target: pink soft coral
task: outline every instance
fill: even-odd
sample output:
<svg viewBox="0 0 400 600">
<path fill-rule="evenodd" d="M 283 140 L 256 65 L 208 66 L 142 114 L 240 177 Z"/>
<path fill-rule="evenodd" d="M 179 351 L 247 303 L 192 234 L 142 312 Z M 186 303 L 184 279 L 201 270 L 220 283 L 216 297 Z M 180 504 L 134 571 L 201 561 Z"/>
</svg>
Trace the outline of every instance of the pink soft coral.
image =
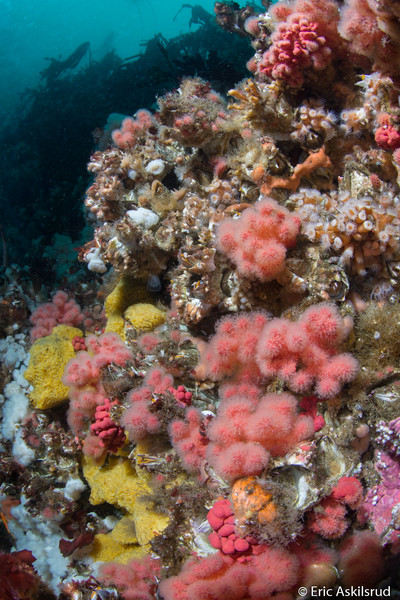
<svg viewBox="0 0 400 600">
<path fill-rule="evenodd" d="M 337 31 L 339 16 L 338 4 L 333 0 L 296 0 L 293 4 L 279 3 L 272 8 L 272 13 L 280 22 L 271 37 L 272 45 L 264 54 L 258 65 L 258 72 L 274 79 L 282 80 L 292 87 L 299 87 L 303 84 L 305 72 L 313 70 L 320 71 L 327 68 L 334 59 L 340 58 L 343 54 L 344 43 Z"/>
<path fill-rule="evenodd" d="M 373 69 L 386 73 L 396 74 L 400 64 L 400 38 L 398 20 L 398 15 L 394 14 L 392 7 L 396 3 L 378 2 L 371 0 L 346 0 L 342 9 L 339 30 L 342 36 L 349 41 L 351 50 L 359 55 L 368 57 L 373 63 Z"/>
<path fill-rule="evenodd" d="M 363 489 L 361 484 L 357 478 L 353 477 L 342 477 L 338 481 L 331 494 L 323 499 L 312 511 L 309 516 L 309 528 L 314 532 L 328 539 L 340 538 L 345 532 L 349 525 L 349 521 L 345 518 L 347 514 L 347 507 L 354 510 L 359 507 L 363 497 Z"/>
<path fill-rule="evenodd" d="M 111 403 L 109 399 L 105 399 L 105 401 L 96 407 L 96 411 L 94 417 L 96 422 L 91 425 L 90 429 L 100 440 L 100 446 L 102 446 L 112 453 L 116 453 L 118 449 L 124 446 L 126 437 L 123 430 L 112 418 L 110 413 L 111 407 L 118 405 L 118 401 L 114 400 Z"/>
<path fill-rule="evenodd" d="M 244 211 L 239 219 L 227 218 L 220 225 L 217 235 L 217 243 L 220 250 L 226 254 L 236 265 L 238 270 L 242 275 L 263 281 L 268 281 L 276 278 L 283 271 L 285 264 L 286 250 L 295 245 L 300 225 L 300 218 L 279 205 L 272 198 L 264 198 Z"/>
<path fill-rule="evenodd" d="M 133 354 L 125 345 L 121 338 L 116 333 L 108 332 L 98 336 L 91 335 L 86 338 L 87 351 L 81 351 L 67 363 L 62 379 L 63 383 L 70 388 L 69 396 L 70 404 L 67 415 L 68 423 L 75 435 L 83 435 L 85 425 L 93 420 L 97 406 L 102 405 L 108 402 L 106 395 L 101 382 L 101 369 L 112 363 L 123 367 L 129 359 L 133 359 Z M 92 439 L 92 443 L 88 444 L 87 448 L 97 446 Z"/>
<path fill-rule="evenodd" d="M 206 447 L 208 440 L 205 434 L 205 425 L 206 419 L 204 419 L 199 411 L 194 408 L 191 408 L 186 411 L 185 420 L 176 420 L 171 423 L 168 429 L 172 444 L 181 460 L 184 467 L 190 473 L 195 473 L 199 472 L 201 465 L 205 458 Z"/>
<path fill-rule="evenodd" d="M 217 416 L 206 429 L 210 442 L 207 446 L 206 455 L 210 464 L 220 476 L 229 481 L 248 475 L 260 475 L 268 464 L 270 455 L 274 456 L 283 455 L 294 447 L 300 441 L 313 436 L 314 430 L 313 420 L 309 417 L 298 414 L 296 399 L 289 394 L 267 394 L 263 396 L 260 390 L 256 400 L 241 393 L 240 386 L 235 395 L 231 386 L 222 390 L 222 397 Z"/>
<path fill-rule="evenodd" d="M 252 555 L 259 554 L 265 550 L 266 546 L 259 543 L 259 542 L 253 535 L 240 536 L 235 525 L 235 517 L 233 509 L 229 499 L 221 499 L 216 501 L 208 513 L 207 520 L 214 531 L 209 536 L 209 541 L 213 547 L 219 550 L 223 554 L 231 556 L 240 562 L 244 562 L 250 560 Z"/>
<path fill-rule="evenodd" d="M 338 353 L 338 348 L 348 333 L 349 323 L 341 317 L 339 312 L 333 304 L 321 303 L 306 310 L 296 323 L 283 318 L 269 319 L 265 313 L 250 313 L 244 316 L 226 317 L 220 321 L 215 334 L 208 344 L 200 344 L 201 359 L 197 371 L 197 376 L 201 378 L 209 377 L 217 381 L 233 377 L 236 381 L 258 382 L 280 377 L 292 391 L 307 394 L 315 385 L 315 392 L 319 398 L 331 397 L 339 392 L 344 383 L 351 381 L 357 372 L 358 362 L 348 353 Z"/>
<path fill-rule="evenodd" d="M 330 496 L 323 499 L 312 512 L 309 517 L 308 525 L 310 530 L 321 535 L 323 537 L 329 539 L 333 539 L 341 537 L 345 532 L 349 526 L 349 522 L 346 518 L 346 507 L 341 503 Z"/>
<path fill-rule="evenodd" d="M 254 312 L 246 314 L 224 317 L 218 322 L 215 334 L 208 344 L 199 344 L 201 355 L 201 360 L 197 370 L 197 376 L 201 378 L 208 377 L 218 382 L 228 376 L 234 376 L 238 379 L 248 378 L 255 379 L 260 378 L 261 374 L 254 360 L 255 353 L 260 334 L 268 319 L 267 313 L 259 312 Z"/>
<path fill-rule="evenodd" d="M 287 22 L 280 24 L 271 37 L 273 44 L 264 54 L 258 66 L 258 71 L 262 74 L 272 78 L 282 80 L 292 87 L 300 87 L 304 80 L 304 70 L 311 67 L 318 71 L 326 68 L 331 61 L 332 50 L 327 46 L 325 38 L 319 34 L 318 24 L 298 15 L 292 15 Z"/>
<path fill-rule="evenodd" d="M 100 568 L 99 580 L 106 585 L 115 585 L 118 589 L 123 600 L 154 600 L 156 592 L 157 583 L 156 585 L 157 578 L 160 574 L 161 566 L 160 561 L 153 559 L 149 556 L 142 559 L 133 559 L 125 565 L 114 563 L 105 563 Z"/>
<path fill-rule="evenodd" d="M 269 378 L 278 376 L 287 382 L 288 386 L 294 391 L 302 393 L 309 391 L 315 383 L 316 396 L 323 398 L 331 397 L 338 393 L 343 385 L 355 376 L 358 366 L 357 361 L 349 354 L 337 354 L 337 347 L 345 337 L 346 331 L 345 322 L 334 305 L 323 303 L 307 309 L 297 323 L 293 323 L 284 319 L 275 319 L 266 325 L 261 333 L 257 348 L 256 359 L 261 372 Z"/>
<path fill-rule="evenodd" d="M 137 441 L 143 439 L 149 434 L 157 433 L 161 429 L 162 425 L 156 414 L 150 411 L 152 399 L 156 400 L 157 395 L 165 394 L 173 383 L 173 377 L 166 373 L 165 369 L 156 367 L 149 370 L 141 386 L 132 390 L 127 398 L 131 405 L 123 414 L 121 418 L 121 425 L 125 428 L 129 435 L 131 440 Z"/>
<path fill-rule="evenodd" d="M 151 113 L 145 109 L 139 109 L 136 114 L 136 118 L 126 117 L 122 122 L 120 129 L 115 129 L 112 133 L 112 138 L 116 146 L 121 149 L 126 149 L 135 146 L 139 138 L 145 134 L 150 128 L 155 126 L 155 120 Z"/>
<path fill-rule="evenodd" d="M 282 548 L 267 548 L 264 552 L 256 556 L 252 556 L 250 561 L 244 562 L 238 562 L 220 553 L 200 559 L 188 559 L 179 575 L 172 577 L 161 582 L 159 589 L 164 600 L 191 600 L 195 599 L 220 600 L 265 600 L 275 593 L 288 591 L 297 583 L 299 576 L 298 560 L 294 555 Z"/>
<path fill-rule="evenodd" d="M 30 321 L 34 326 L 31 331 L 31 341 L 33 342 L 40 338 L 51 334 L 53 328 L 60 324 L 75 326 L 79 326 L 84 319 L 84 316 L 79 305 L 64 292 L 60 290 L 55 293 L 51 302 L 40 305 L 30 316 Z"/>
</svg>

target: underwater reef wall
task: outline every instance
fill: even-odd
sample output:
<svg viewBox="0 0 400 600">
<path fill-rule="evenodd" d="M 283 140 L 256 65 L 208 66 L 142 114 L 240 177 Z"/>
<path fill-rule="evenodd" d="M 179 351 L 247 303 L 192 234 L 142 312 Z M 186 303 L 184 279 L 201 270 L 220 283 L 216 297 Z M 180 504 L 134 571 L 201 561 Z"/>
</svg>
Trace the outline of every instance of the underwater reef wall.
<svg viewBox="0 0 400 600">
<path fill-rule="evenodd" d="M 185 77 L 178 88 L 159 97 L 155 112 L 143 108 L 114 125 L 106 146 L 92 155 L 88 167 L 93 179 L 85 197 L 85 210 L 94 230 L 92 240 L 79 249 L 79 259 L 97 276 L 57 293 L 43 306 L 16 279 L 12 292 L 30 300 L 31 317 L 4 326 L 1 340 L 3 395 L 1 502 L 5 540 L 0 558 L 0 598 L 40 598 L 78 600 L 277 600 L 316 595 L 387 595 L 400 590 L 400 179 L 400 77 L 400 12 L 391 0 L 293 0 L 274 4 L 264 12 L 230 3 L 215 3 L 218 24 L 233 33 L 251 38 L 255 53 L 247 65 L 252 74 L 223 96 L 201 77 Z M 10 306 L 10 285 L 4 292 L 3 310 Z"/>
</svg>

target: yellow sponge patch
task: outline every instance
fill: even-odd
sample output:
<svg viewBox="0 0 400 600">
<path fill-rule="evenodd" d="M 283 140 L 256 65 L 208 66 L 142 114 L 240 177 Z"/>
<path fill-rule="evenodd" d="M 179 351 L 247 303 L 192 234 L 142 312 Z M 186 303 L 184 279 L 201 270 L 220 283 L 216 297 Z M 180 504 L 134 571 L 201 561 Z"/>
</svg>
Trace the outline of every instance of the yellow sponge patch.
<svg viewBox="0 0 400 600">
<path fill-rule="evenodd" d="M 131 516 L 124 516 L 118 522 L 115 526 L 111 533 L 113 539 L 123 545 L 127 545 L 138 544 L 135 523 Z"/>
<path fill-rule="evenodd" d="M 115 457 L 110 457 L 107 464 L 100 467 L 90 458 L 83 457 L 83 473 L 91 489 L 90 502 L 95 505 L 105 502 L 126 510 L 129 514 L 113 529 L 113 539 L 116 543 L 124 545 L 138 543 L 145 548 L 152 538 L 163 531 L 169 523 L 168 517 L 153 510 L 151 501 L 144 497 L 151 493 L 150 478 L 149 474 L 142 473 L 138 475 L 127 459 Z"/>
<path fill-rule="evenodd" d="M 105 332 L 114 332 L 118 334 L 124 342 L 126 340 L 125 329 L 125 322 L 122 316 L 117 314 L 111 314 L 108 318 L 105 328 Z"/>
<path fill-rule="evenodd" d="M 30 395 L 31 404 L 38 409 L 48 409 L 58 405 L 68 398 L 69 388 L 62 383 L 61 379 L 66 365 L 69 361 L 75 355 L 75 351 L 71 341 L 76 336 L 83 336 L 82 331 L 76 328 L 65 325 L 60 325 L 54 328 L 51 335 L 38 339 L 33 345 L 30 350 L 30 359 L 28 367 L 24 375 L 27 380 L 34 388 Z"/>
<path fill-rule="evenodd" d="M 124 312 L 132 303 L 149 299 L 149 295 L 146 289 L 146 282 L 124 274 L 119 280 L 115 287 L 105 300 L 105 308 L 106 316 L 108 317 L 113 314 L 117 314 L 122 316 Z"/>
<path fill-rule="evenodd" d="M 142 498 L 136 503 L 133 515 L 137 538 L 140 545 L 144 547 L 150 542 L 153 537 L 163 531 L 169 525 L 169 518 L 165 515 L 158 513 L 152 509 L 152 503 Z"/>
<path fill-rule="evenodd" d="M 106 534 L 97 534 L 93 541 L 90 553 L 91 558 L 95 561 L 101 561 L 106 562 L 115 561 L 121 564 L 126 564 L 131 560 L 135 558 L 141 558 L 147 554 L 147 551 L 136 544 L 123 544 L 113 538 L 113 531 Z"/>
<path fill-rule="evenodd" d="M 166 315 L 165 311 L 161 310 L 152 304 L 144 303 L 138 303 L 130 306 L 125 310 L 124 316 L 137 330 L 146 331 L 151 331 L 165 322 Z"/>
<path fill-rule="evenodd" d="M 83 474 L 91 489 L 90 502 L 95 505 L 105 502 L 126 510 L 130 513 L 133 513 L 137 499 L 145 494 L 148 494 L 151 490 L 146 481 L 138 476 L 135 469 L 131 466 L 128 460 L 116 457 L 110 457 L 107 465 L 99 467 L 96 463 L 86 456 L 83 459 Z"/>
</svg>

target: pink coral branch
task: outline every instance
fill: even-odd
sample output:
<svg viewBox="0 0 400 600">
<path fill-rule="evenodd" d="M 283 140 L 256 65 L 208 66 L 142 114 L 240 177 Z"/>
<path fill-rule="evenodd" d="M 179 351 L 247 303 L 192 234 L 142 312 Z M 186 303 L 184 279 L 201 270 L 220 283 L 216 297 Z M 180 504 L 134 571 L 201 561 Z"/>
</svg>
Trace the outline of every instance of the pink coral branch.
<svg viewBox="0 0 400 600">
<path fill-rule="evenodd" d="M 217 242 L 219 249 L 227 255 L 236 265 L 242 275 L 263 281 L 268 281 L 276 278 L 283 271 L 285 264 L 286 250 L 295 245 L 300 225 L 300 218 L 292 214 L 286 209 L 278 205 L 273 199 L 265 198 L 243 212 L 239 219 L 227 218 L 221 223 L 217 235 Z"/>
</svg>

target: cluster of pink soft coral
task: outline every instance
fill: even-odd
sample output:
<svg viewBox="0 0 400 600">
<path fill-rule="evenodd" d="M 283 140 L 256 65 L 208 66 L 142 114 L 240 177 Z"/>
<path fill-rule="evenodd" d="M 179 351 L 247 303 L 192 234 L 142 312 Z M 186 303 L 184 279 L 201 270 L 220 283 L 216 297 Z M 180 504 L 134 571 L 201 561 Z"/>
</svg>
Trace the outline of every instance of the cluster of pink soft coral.
<svg viewBox="0 0 400 600">
<path fill-rule="evenodd" d="M 73 326 L 77 326 L 81 324 L 85 317 L 81 310 L 80 306 L 64 292 L 60 290 L 54 294 L 51 302 L 40 305 L 30 316 L 30 321 L 34 326 L 31 331 L 31 341 L 33 342 L 40 338 L 51 334 L 53 328 L 60 324 Z"/>
<path fill-rule="evenodd" d="M 378 128 L 375 132 L 375 140 L 378 145 L 385 150 L 393 151 L 400 148 L 400 133 L 391 125 L 385 125 Z"/>
<path fill-rule="evenodd" d="M 250 560 L 252 555 L 258 555 L 266 549 L 265 545 L 260 544 L 254 536 L 248 535 L 241 537 L 237 535 L 237 531 L 235 525 L 235 518 L 231 503 L 228 499 L 219 499 L 214 504 L 208 513 L 207 519 L 213 531 L 209 536 L 209 540 L 212 546 L 221 551 L 222 554 L 230 556 L 238 560 L 238 562 L 244 562 Z"/>
<path fill-rule="evenodd" d="M 257 66 L 258 72 L 274 79 L 282 80 L 292 87 L 300 87 L 304 81 L 304 75 L 307 70 L 313 70 L 320 71 L 327 68 L 334 58 L 338 58 L 342 54 L 343 42 L 337 32 L 337 27 L 339 20 L 339 11 L 338 4 L 333 0 L 298 0 L 292 4 L 280 3 L 272 9 L 272 13 L 280 22 L 271 37 L 272 45 L 264 54 Z"/>
<path fill-rule="evenodd" d="M 227 116 L 222 110 L 218 114 L 215 120 L 210 119 L 209 114 L 202 109 L 190 111 L 191 113 L 176 117 L 173 123 L 173 126 L 175 130 L 175 135 L 184 141 L 185 140 L 190 141 L 190 143 L 199 136 L 199 131 L 201 132 L 201 136 L 215 134 L 219 132 Z"/>
<path fill-rule="evenodd" d="M 221 400 L 216 418 L 213 419 L 207 429 L 207 435 L 210 441 L 206 449 L 206 456 L 209 463 L 221 477 L 229 481 L 248 475 L 260 475 L 268 465 L 270 456 L 283 456 L 300 442 L 314 436 L 314 424 L 312 418 L 298 414 L 296 397 L 286 393 L 277 394 L 273 393 L 264 395 L 255 386 L 243 385 L 228 385 L 221 390 Z"/>
<path fill-rule="evenodd" d="M 130 440 L 138 441 L 145 438 L 147 435 L 156 433 L 161 430 L 162 425 L 156 414 L 150 410 L 153 402 L 157 403 L 158 396 L 166 393 L 173 384 L 173 377 L 160 367 L 156 367 L 149 370 L 141 386 L 132 390 L 128 395 L 127 400 L 132 404 L 123 414 L 121 418 L 121 425 L 125 428 L 129 435 Z"/>
<path fill-rule="evenodd" d="M 287 393 L 277 394 L 272 393 L 264 395 L 257 386 L 244 383 L 224 386 L 220 392 L 221 400 L 216 417 L 204 416 L 195 408 L 188 409 L 185 420 L 174 420 L 169 427 L 169 432 L 172 443 L 185 468 L 191 473 L 200 473 L 204 461 L 211 465 L 217 474 L 229 482 L 243 476 L 258 475 L 268 466 L 270 456 L 280 456 L 291 450 L 301 441 L 312 437 L 315 431 L 314 418 L 306 414 L 299 414 L 295 397 Z"/>
<path fill-rule="evenodd" d="M 133 357 L 132 353 L 117 334 L 112 332 L 108 332 L 99 336 L 91 335 L 86 338 L 86 344 L 88 351 L 81 351 L 68 363 L 64 372 L 63 379 L 64 384 L 73 388 L 81 388 L 98 380 L 100 373 L 100 369 L 111 363 L 123 366 L 129 360 Z"/>
<path fill-rule="evenodd" d="M 118 589 L 122 597 L 126 600 L 154 600 L 156 592 L 157 583 L 157 579 L 160 574 L 161 566 L 160 561 L 151 558 L 148 556 L 142 559 L 134 559 L 126 564 L 112 563 L 103 564 L 100 568 L 99 580 L 106 585 L 115 585 Z"/>
<path fill-rule="evenodd" d="M 283 456 L 301 441 L 311 438 L 313 434 L 324 426 L 324 419 L 318 415 L 316 407 L 317 397 L 304 398 L 299 406 L 296 397 L 286 393 L 264 395 L 259 385 L 278 377 L 291 389 L 300 393 L 308 392 L 314 386 L 318 398 L 328 398 L 338 393 L 343 385 L 355 376 L 359 364 L 350 354 L 337 352 L 349 331 L 350 323 L 343 319 L 334 305 L 323 303 L 307 309 L 296 323 L 283 318 L 270 319 L 267 314 L 259 312 L 223 318 L 217 326 L 215 334 L 208 343 L 199 343 L 201 358 L 196 377 L 230 382 L 220 389 L 220 402 L 217 414 L 204 429 L 204 421 L 200 413 L 193 409 L 187 414 L 186 421 L 176 420 L 170 426 L 171 440 L 185 467 L 191 472 L 199 472 L 204 457 L 219 476 L 229 481 L 248 475 L 259 475 L 268 465 L 271 456 Z M 305 411 L 302 415 L 299 408 Z"/>
<path fill-rule="evenodd" d="M 208 344 L 200 344 L 201 360 L 197 372 L 198 377 L 208 377 L 216 381 L 231 378 L 255 381 L 262 379 L 270 380 L 276 377 L 282 379 L 291 390 L 301 393 L 307 393 L 315 386 L 316 395 L 320 398 L 327 398 L 336 395 L 345 383 L 351 381 L 357 372 L 357 362 L 349 353 L 338 353 L 338 348 L 349 332 L 349 323 L 343 319 L 335 306 L 327 303 L 321 303 L 306 310 L 296 323 L 283 318 L 268 319 L 265 313 L 250 313 L 244 316 L 225 317 L 218 325 L 214 336 Z"/>
<path fill-rule="evenodd" d="M 331 61 L 332 50 L 327 46 L 325 38 L 319 34 L 319 28 L 317 23 L 295 14 L 290 16 L 287 22 L 279 24 L 271 37 L 273 44 L 264 54 L 258 66 L 258 72 L 274 79 L 285 81 L 290 87 L 300 87 L 304 81 L 304 70 L 310 68 L 317 70 L 325 69 Z"/>
<path fill-rule="evenodd" d="M 206 447 L 208 440 L 206 433 L 207 417 L 203 418 L 200 412 L 196 408 L 191 408 L 186 411 L 185 420 L 175 420 L 170 424 L 168 429 L 172 445 L 175 449 L 185 469 L 190 473 L 198 473 L 205 458 Z"/>
<path fill-rule="evenodd" d="M 126 437 L 122 428 L 112 420 L 110 413 L 111 408 L 118 405 L 118 401 L 115 400 L 111 402 L 107 398 L 104 403 L 97 405 L 94 417 L 96 422 L 91 425 L 90 430 L 100 438 L 100 445 L 106 448 L 110 453 L 115 453 L 124 445 Z"/>
<path fill-rule="evenodd" d="M 91 335 L 86 338 L 86 345 L 89 351 L 81 351 L 67 364 L 62 379 L 64 384 L 70 388 L 69 395 L 70 403 L 67 415 L 68 424 L 75 435 L 83 436 L 86 424 L 93 421 L 97 407 L 106 405 L 108 401 L 101 382 L 101 369 L 112 363 L 123 366 L 134 357 L 131 352 L 116 333 L 108 332 L 99 336 Z M 104 446 L 100 442 L 101 438 L 92 433 L 86 437 L 84 445 L 84 452 L 93 456 L 98 456 L 104 452 Z"/>
<path fill-rule="evenodd" d="M 116 146 L 121 149 L 126 149 L 135 145 L 139 136 L 143 135 L 146 131 L 155 126 L 154 118 L 150 112 L 145 109 L 137 111 L 135 118 L 127 117 L 122 122 L 121 128 L 113 131 L 112 138 Z"/>
<path fill-rule="evenodd" d="M 322 500 L 313 510 L 310 514 L 308 524 L 310 530 L 328 539 L 340 538 L 346 531 L 350 523 L 346 518 L 347 512 L 346 506 L 353 510 L 359 507 L 363 497 L 363 489 L 361 483 L 354 477 L 342 477 L 333 489 L 331 494 Z"/>
<path fill-rule="evenodd" d="M 295 245 L 300 225 L 300 218 L 292 214 L 286 209 L 270 198 L 264 198 L 245 210 L 239 219 L 226 218 L 219 227 L 217 235 L 217 242 L 219 249 L 227 255 L 235 264 L 239 272 L 245 276 L 267 281 L 274 279 L 281 273 L 285 266 L 286 250 Z"/>
<path fill-rule="evenodd" d="M 261 311 L 221 318 L 216 327 L 215 333 L 207 344 L 198 340 L 198 345 L 201 355 L 200 362 L 195 373 L 199 379 L 209 378 L 216 381 L 234 377 L 238 381 L 243 378 L 257 381 L 262 376 L 254 359 L 260 334 L 269 318 L 267 314 Z"/>
<path fill-rule="evenodd" d="M 398 10 L 396 3 L 392 3 L 373 0 L 346 0 L 342 9 L 339 30 L 342 36 L 349 41 L 351 50 L 359 55 L 368 57 L 374 64 L 373 68 L 384 73 L 395 73 L 400 64 L 400 36 L 398 22 L 398 13 L 393 12 Z"/>
<path fill-rule="evenodd" d="M 240 562 L 220 552 L 202 559 L 189 559 L 184 565 L 179 575 L 170 578 L 161 582 L 159 589 L 164 600 L 192 600 L 196 599 L 223 600 L 264 600 L 279 592 L 279 598 L 291 598 L 283 593 L 292 589 L 298 581 L 300 575 L 298 558 L 286 549 L 278 548 L 267 548 L 258 555 L 253 555 L 249 561 Z"/>
<path fill-rule="evenodd" d="M 337 354 L 337 349 L 348 332 L 348 325 L 334 305 L 324 303 L 308 308 L 296 324 L 285 319 L 274 319 L 265 325 L 259 340 L 256 359 L 261 372 L 267 378 L 279 377 L 284 380 L 291 390 L 302 393 L 308 392 L 314 384 L 316 395 L 321 398 L 327 398 L 332 397 L 339 392 L 343 385 L 353 379 L 357 371 L 358 365 L 357 361 L 348 353 Z"/>
<path fill-rule="evenodd" d="M 177 402 L 177 404 L 181 407 L 185 407 L 190 406 L 192 399 L 192 394 L 190 391 L 186 390 L 185 386 L 181 385 L 179 385 L 176 389 L 172 387 L 167 391 L 169 391 L 173 394 Z"/>
<path fill-rule="evenodd" d="M 289 600 L 297 590 L 298 586 L 309 588 L 313 586 L 324 589 L 332 589 L 337 578 L 335 564 L 338 565 L 343 583 L 346 587 L 362 585 L 372 587 L 384 576 L 384 563 L 378 535 L 370 530 L 356 532 L 343 541 L 338 552 L 324 546 L 315 535 L 307 533 L 290 544 L 288 548 L 263 546 L 259 547 L 260 551 L 250 555 L 244 561 L 241 552 L 230 554 L 220 551 L 205 558 L 191 558 L 186 561 L 180 573 L 161 582 L 159 590 L 164 600 L 192 600 L 199 598 L 211 600 L 264 600 L 271 598 Z M 220 521 L 227 511 L 222 510 Z M 221 525 L 217 518 L 215 525 Z"/>
<path fill-rule="evenodd" d="M 71 341 L 75 351 L 78 352 L 83 350 L 87 350 L 85 338 L 79 335 L 76 335 Z"/>
</svg>

